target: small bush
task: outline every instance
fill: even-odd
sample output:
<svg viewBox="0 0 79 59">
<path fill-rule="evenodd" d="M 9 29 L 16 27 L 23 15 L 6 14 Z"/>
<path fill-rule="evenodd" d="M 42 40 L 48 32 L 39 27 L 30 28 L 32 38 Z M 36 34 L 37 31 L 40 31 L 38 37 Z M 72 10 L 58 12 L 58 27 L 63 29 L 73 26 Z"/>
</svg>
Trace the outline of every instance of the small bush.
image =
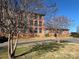
<svg viewBox="0 0 79 59">
<path fill-rule="evenodd" d="M 79 33 L 71 33 L 71 36 L 74 37 L 79 38 Z"/>
<path fill-rule="evenodd" d="M 46 37 L 49 37 L 49 34 L 45 34 Z"/>
</svg>

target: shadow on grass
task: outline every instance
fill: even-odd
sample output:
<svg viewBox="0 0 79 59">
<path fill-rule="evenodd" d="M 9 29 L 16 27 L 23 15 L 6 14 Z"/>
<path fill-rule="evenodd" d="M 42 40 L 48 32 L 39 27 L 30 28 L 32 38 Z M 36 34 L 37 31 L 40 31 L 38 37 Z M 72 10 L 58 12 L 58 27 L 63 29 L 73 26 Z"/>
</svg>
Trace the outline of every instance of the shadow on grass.
<svg viewBox="0 0 79 59">
<path fill-rule="evenodd" d="M 0 54 L 6 52 L 7 52 L 8 48 L 7 50 L 7 47 L 0 47 Z"/>
<path fill-rule="evenodd" d="M 19 55 L 15 56 L 15 58 L 18 57 L 28 54 L 32 52 L 36 51 L 39 52 L 37 53 L 42 52 L 41 54 L 47 53 L 48 52 L 52 52 L 60 50 L 59 49 L 64 47 L 64 45 L 60 43 L 56 43 L 48 42 L 48 43 L 36 44 L 33 48 L 26 52 Z"/>
</svg>

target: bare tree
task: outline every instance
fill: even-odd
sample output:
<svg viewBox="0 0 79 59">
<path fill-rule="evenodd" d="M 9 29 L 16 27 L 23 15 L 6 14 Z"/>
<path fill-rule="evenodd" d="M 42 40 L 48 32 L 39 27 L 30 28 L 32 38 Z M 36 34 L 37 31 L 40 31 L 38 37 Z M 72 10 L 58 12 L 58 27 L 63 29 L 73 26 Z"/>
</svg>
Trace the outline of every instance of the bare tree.
<svg viewBox="0 0 79 59">
<path fill-rule="evenodd" d="M 47 25 L 49 28 L 53 28 L 62 29 L 66 29 L 67 28 L 68 29 L 69 28 L 71 24 L 71 20 L 66 17 L 62 16 L 58 16 L 60 17 L 54 17 L 53 19 L 48 22 L 47 21 Z"/>
<path fill-rule="evenodd" d="M 16 30 L 17 26 L 16 25 L 16 21 L 15 17 L 14 12 L 13 10 L 9 10 L 8 1 L 10 0 L 0 0 L 1 6 L 0 5 L 1 11 L 0 10 L 2 18 L 1 16 L 0 18 L 0 27 L 1 31 L 7 33 L 4 35 L 8 37 L 8 53 L 9 59 L 14 59 L 15 52 L 17 44 L 17 39 L 13 40 L 14 33 L 16 32 L 17 35 L 18 32 Z"/>
<path fill-rule="evenodd" d="M 19 30 L 18 29 L 19 25 L 17 24 L 16 17 L 17 17 L 16 14 L 18 15 L 18 11 L 20 15 L 24 12 L 26 12 L 27 15 L 27 12 L 30 12 L 28 11 L 32 12 L 36 11 L 36 10 L 41 8 L 46 9 L 50 9 L 47 7 L 43 6 L 43 5 L 40 0 L 19 0 L 19 3 L 18 0 L 4 0 L 0 0 L 0 29 L 1 31 L 6 33 L 6 35 L 8 38 L 8 53 L 9 59 L 14 59 L 15 57 L 15 53 L 17 45 L 18 39 L 15 39 L 14 41 L 14 37 L 15 33 L 18 37 L 18 34 Z M 55 6 L 53 8 L 53 4 L 52 6 L 49 6 L 53 9 Z M 20 24 L 23 24 L 21 27 L 25 24 L 21 22 Z M 14 3 L 12 2 L 14 1 Z M 33 7 L 32 5 L 33 3 Z"/>
<path fill-rule="evenodd" d="M 57 16 L 59 17 L 54 17 L 54 18 L 47 22 L 46 27 L 47 25 L 47 28 L 51 29 L 55 29 L 55 35 L 57 38 L 57 34 L 61 35 L 62 29 L 69 29 L 70 26 L 72 21 L 68 18 L 64 16 Z"/>
</svg>

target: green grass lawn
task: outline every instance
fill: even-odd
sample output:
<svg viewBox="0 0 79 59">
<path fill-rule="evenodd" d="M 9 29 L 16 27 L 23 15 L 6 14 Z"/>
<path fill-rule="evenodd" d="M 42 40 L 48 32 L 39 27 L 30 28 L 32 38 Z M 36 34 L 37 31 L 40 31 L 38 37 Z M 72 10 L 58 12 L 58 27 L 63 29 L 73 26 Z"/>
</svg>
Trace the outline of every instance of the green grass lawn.
<svg viewBox="0 0 79 59">
<path fill-rule="evenodd" d="M 79 44 L 67 44 L 53 43 L 46 43 L 42 44 L 38 44 L 31 46 L 33 45 L 25 45 L 21 47 L 21 46 L 17 48 L 16 52 L 16 56 L 19 56 L 15 59 L 79 59 Z M 0 48 L 0 58 L 3 59 L 8 59 L 7 55 L 8 57 L 7 52 L 7 47 L 3 48 Z"/>
<path fill-rule="evenodd" d="M 7 50 L 8 52 L 7 47 L 0 47 L 0 59 L 8 59 L 8 55 Z"/>
</svg>

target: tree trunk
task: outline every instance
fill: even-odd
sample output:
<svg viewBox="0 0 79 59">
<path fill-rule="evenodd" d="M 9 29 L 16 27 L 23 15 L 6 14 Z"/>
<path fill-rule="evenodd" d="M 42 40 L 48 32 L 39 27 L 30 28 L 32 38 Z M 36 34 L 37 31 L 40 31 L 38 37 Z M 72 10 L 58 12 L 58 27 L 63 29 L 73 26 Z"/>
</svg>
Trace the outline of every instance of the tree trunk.
<svg viewBox="0 0 79 59">
<path fill-rule="evenodd" d="M 8 58 L 11 59 L 11 49 L 10 51 L 11 47 L 10 42 L 11 38 L 10 37 L 11 35 L 9 33 L 8 38 Z"/>
<path fill-rule="evenodd" d="M 9 59 L 15 59 L 15 53 L 17 45 L 17 40 L 18 42 L 17 38 L 14 43 L 13 41 L 13 38 L 11 34 L 9 34 L 8 39 L 8 55 Z M 14 44 L 14 45 L 13 46 L 13 44 Z"/>
</svg>

